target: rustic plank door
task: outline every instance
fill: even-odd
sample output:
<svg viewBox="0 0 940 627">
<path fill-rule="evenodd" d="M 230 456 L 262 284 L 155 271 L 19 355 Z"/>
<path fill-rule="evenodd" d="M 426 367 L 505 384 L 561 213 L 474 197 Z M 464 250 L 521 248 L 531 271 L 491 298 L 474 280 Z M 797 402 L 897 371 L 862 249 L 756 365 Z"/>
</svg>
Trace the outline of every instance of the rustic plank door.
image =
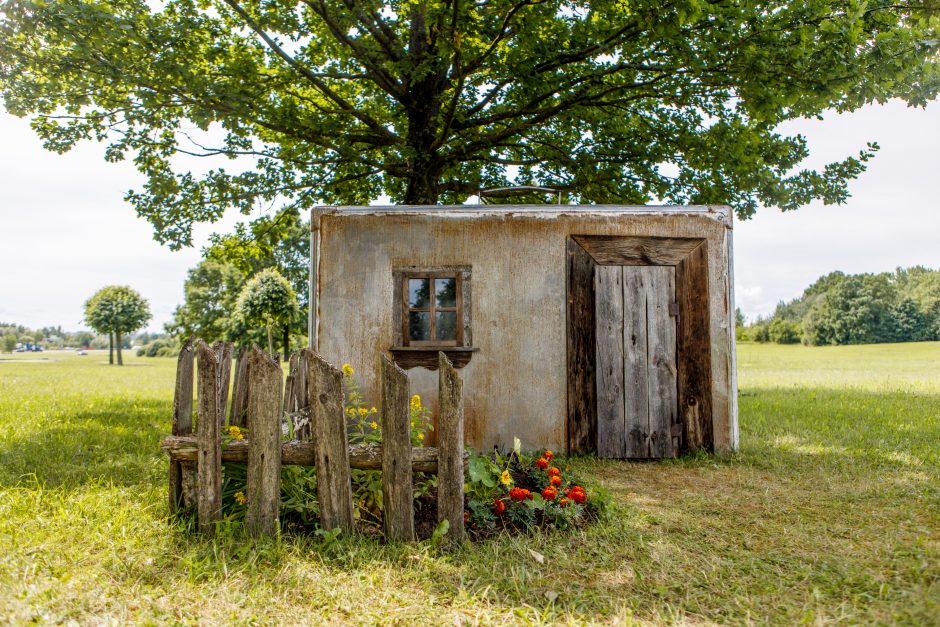
<svg viewBox="0 0 940 627">
<path fill-rule="evenodd" d="M 672 428 L 678 421 L 677 369 L 676 364 L 676 319 L 670 310 L 675 300 L 675 269 L 668 266 L 597 266 L 596 271 L 596 352 L 598 435 L 598 453 L 600 457 L 621 458 L 658 458 L 676 456 Z"/>
</svg>

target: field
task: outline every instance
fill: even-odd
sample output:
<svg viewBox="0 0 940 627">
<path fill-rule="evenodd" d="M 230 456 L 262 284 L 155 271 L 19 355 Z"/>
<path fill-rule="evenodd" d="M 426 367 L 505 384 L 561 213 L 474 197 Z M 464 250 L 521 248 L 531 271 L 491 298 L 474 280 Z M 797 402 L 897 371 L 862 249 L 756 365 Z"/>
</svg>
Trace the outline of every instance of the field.
<svg viewBox="0 0 940 627">
<path fill-rule="evenodd" d="M 504 538 L 446 553 L 425 544 L 390 548 L 359 537 L 322 544 L 317 538 L 286 537 L 256 544 L 229 527 L 215 542 L 188 535 L 166 519 L 166 460 L 159 454 L 158 441 L 169 429 L 174 360 L 129 357 L 123 369 L 105 365 L 100 354 L 43 353 L 50 361 L 34 363 L 4 355 L 0 367 L 0 622 L 159 623 L 521 623 L 940 624 L 940 343 L 832 348 L 745 345 L 739 346 L 741 449 L 738 454 L 715 458 L 702 455 L 663 463 L 620 463 L 582 458 L 571 461 L 594 486 L 608 489 L 617 505 L 608 519 L 580 533 Z M 544 564 L 534 560 L 528 549 L 543 553 Z"/>
</svg>

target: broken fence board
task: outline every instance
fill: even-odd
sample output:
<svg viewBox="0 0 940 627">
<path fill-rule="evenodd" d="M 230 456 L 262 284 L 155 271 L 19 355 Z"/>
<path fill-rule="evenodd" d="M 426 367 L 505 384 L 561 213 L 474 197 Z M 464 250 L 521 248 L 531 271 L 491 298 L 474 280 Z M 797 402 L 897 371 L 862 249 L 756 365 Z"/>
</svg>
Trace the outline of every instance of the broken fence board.
<svg viewBox="0 0 940 627">
<path fill-rule="evenodd" d="M 181 348 L 178 358 L 174 396 L 172 423 L 172 434 L 176 436 L 185 436 L 192 433 L 193 385 L 194 357 L 193 338 L 189 337 Z M 184 470 L 178 461 L 171 459 L 169 463 L 169 482 L 168 501 L 171 514 L 179 511 L 183 503 L 183 476 Z"/>
<path fill-rule="evenodd" d="M 383 513 L 386 540 L 392 542 L 409 542 L 414 540 L 413 484 L 412 479 L 410 406 L 409 381 L 404 371 L 383 355 L 380 359 L 381 377 L 382 433 L 383 462 L 382 469 Z"/>
<path fill-rule="evenodd" d="M 247 428 L 248 387 L 247 372 L 247 367 L 249 351 L 243 348 L 239 352 L 235 364 L 233 383 L 232 389 L 231 408 L 229 419 L 229 425 Z"/>
<path fill-rule="evenodd" d="M 448 520 L 449 524 L 448 536 L 454 541 L 462 541 L 464 537 L 464 423 L 462 389 L 463 383 L 455 368 L 444 353 L 439 352 L 438 437 L 439 452 L 438 463 L 438 521 Z"/>
<path fill-rule="evenodd" d="M 247 472 L 247 497 L 246 528 L 254 535 L 274 536 L 277 532 L 280 498 L 281 444 L 281 421 L 280 417 L 282 374 L 280 364 L 268 358 L 257 346 L 249 354 L 247 371 L 249 380 L 248 407 L 249 453 Z"/>
<path fill-rule="evenodd" d="M 351 481 L 347 440 L 347 434 L 342 385 L 342 373 L 310 349 L 305 349 L 308 365 L 308 390 L 317 473 L 317 488 L 320 508 L 321 526 L 326 532 L 338 527 L 350 533 L 354 527 Z"/>
<path fill-rule="evenodd" d="M 220 419 L 220 374 L 219 353 L 200 341 L 197 348 L 198 368 L 198 416 L 197 420 L 198 462 L 197 501 L 198 527 L 201 532 L 210 532 L 213 528 L 213 523 L 221 517 L 221 460 Z"/>
</svg>

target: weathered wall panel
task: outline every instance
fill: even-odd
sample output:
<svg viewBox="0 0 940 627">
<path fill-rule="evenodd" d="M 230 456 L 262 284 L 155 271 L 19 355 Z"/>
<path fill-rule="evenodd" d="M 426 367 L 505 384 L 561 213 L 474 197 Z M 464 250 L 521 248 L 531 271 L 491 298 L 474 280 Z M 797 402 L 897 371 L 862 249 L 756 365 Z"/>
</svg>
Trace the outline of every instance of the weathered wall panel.
<svg viewBox="0 0 940 627">
<path fill-rule="evenodd" d="M 716 449 L 728 449 L 736 440 L 732 410 L 733 311 L 729 267 L 730 214 L 726 207 L 684 208 L 546 207 L 530 208 L 488 206 L 464 208 L 406 208 L 320 209 L 314 217 L 320 228 L 318 292 L 319 316 L 319 353 L 337 363 L 349 362 L 356 368 L 366 399 L 378 400 L 378 357 L 394 344 L 393 269 L 416 266 L 471 266 L 473 286 L 471 308 L 473 345 L 480 349 L 461 373 L 463 380 L 466 443 L 478 450 L 511 445 L 514 435 L 530 447 L 545 446 L 562 449 L 566 446 L 567 380 L 566 295 L 566 242 L 569 235 L 603 235 L 707 239 L 710 312 L 713 426 Z M 413 393 L 421 394 L 429 406 L 436 407 L 437 372 L 416 368 L 408 371 Z"/>
</svg>

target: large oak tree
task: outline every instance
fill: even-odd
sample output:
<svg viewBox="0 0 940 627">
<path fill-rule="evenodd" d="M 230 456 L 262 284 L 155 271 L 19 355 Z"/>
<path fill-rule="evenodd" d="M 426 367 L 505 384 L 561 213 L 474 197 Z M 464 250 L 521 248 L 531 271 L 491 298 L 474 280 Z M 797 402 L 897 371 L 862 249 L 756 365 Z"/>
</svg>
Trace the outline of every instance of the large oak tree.
<svg viewBox="0 0 940 627">
<path fill-rule="evenodd" d="M 781 122 L 895 97 L 920 105 L 938 94 L 938 0 L 782 0 L 766 2 L 707 0 L 605 0 L 590 2 L 551 0 L 63 0 L 3 0 L 0 21 L 0 85 L 8 111 L 29 117 L 48 148 L 62 152 L 86 137 L 106 142 L 109 161 L 131 157 L 148 182 L 127 197 L 172 248 L 189 244 L 194 222 L 215 220 L 230 206 L 247 212 L 260 202 L 304 208 L 318 202 L 364 204 L 383 195 L 402 203 L 460 202 L 484 187 L 535 182 L 565 190 L 567 198 L 582 202 L 728 202 L 745 218 L 761 205 L 792 209 L 815 199 L 839 203 L 877 145 L 859 145 L 859 154 L 815 171 L 799 167 L 808 152 L 804 138 L 779 133 Z M 173 156 L 180 154 L 242 158 L 231 166 L 186 171 Z"/>
</svg>

